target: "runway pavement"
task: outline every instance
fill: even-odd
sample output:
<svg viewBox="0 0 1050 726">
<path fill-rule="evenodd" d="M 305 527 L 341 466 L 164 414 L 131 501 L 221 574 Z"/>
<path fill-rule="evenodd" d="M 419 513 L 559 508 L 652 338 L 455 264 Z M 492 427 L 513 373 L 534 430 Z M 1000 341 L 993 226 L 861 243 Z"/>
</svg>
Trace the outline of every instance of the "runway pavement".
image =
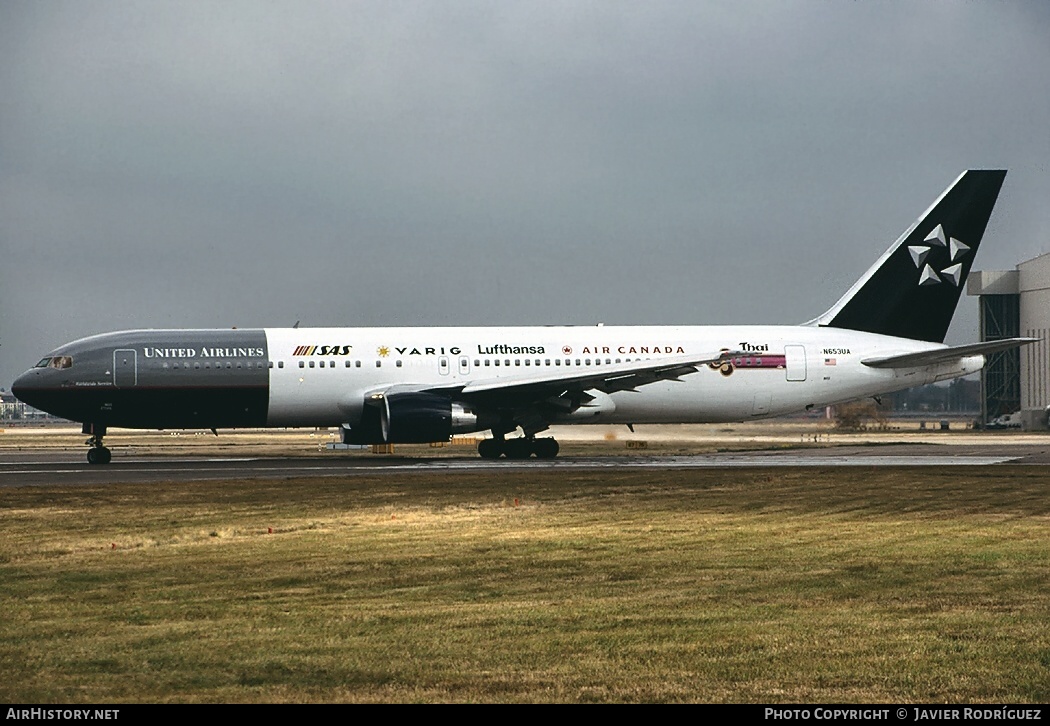
<svg viewBox="0 0 1050 726">
<path fill-rule="evenodd" d="M 416 472 L 532 470 L 726 468 L 753 467 L 906 467 L 985 466 L 1003 464 L 1050 465 L 1050 445 L 957 445 L 896 444 L 883 446 L 850 446 L 691 455 L 656 455 L 561 457 L 555 460 L 495 461 L 481 459 L 471 452 L 460 456 L 437 458 L 417 458 L 338 452 L 306 457 L 200 457 L 164 455 L 142 457 L 114 455 L 112 464 L 92 467 L 82 460 L 82 453 L 23 450 L 0 452 L 0 487 L 215 480 L 376 475 Z"/>
</svg>

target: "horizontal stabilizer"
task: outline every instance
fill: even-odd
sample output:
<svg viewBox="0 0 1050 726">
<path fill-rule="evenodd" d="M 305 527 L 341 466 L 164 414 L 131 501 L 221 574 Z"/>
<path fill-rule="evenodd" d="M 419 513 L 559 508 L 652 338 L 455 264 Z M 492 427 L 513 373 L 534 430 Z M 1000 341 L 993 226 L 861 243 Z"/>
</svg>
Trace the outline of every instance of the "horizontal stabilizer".
<svg viewBox="0 0 1050 726">
<path fill-rule="evenodd" d="M 903 368 L 918 367 L 951 362 L 966 357 L 992 353 L 1037 342 L 1038 338 L 1011 338 L 1005 339 L 951 347 L 939 348 L 930 350 L 878 358 L 873 358 L 862 360 L 863 365 L 875 368 Z"/>
</svg>

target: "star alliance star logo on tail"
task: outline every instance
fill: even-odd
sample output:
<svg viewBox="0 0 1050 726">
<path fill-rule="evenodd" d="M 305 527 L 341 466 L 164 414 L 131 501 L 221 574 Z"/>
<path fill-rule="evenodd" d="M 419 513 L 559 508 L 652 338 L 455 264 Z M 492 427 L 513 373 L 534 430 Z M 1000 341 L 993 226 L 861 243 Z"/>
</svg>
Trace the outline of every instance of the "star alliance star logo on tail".
<svg viewBox="0 0 1050 726">
<path fill-rule="evenodd" d="M 908 251 L 917 268 L 921 270 L 918 286 L 927 286 L 939 284 L 943 281 L 951 282 L 957 288 L 962 282 L 962 262 L 956 262 L 969 252 L 970 247 L 957 239 L 946 234 L 942 225 L 938 224 L 926 237 L 923 245 L 909 245 Z M 943 267 L 938 271 L 926 261 L 932 256 L 937 257 L 948 257 L 947 262 L 954 263 Z M 934 259 L 930 261 L 937 265 L 938 260 Z M 939 263 L 944 264 L 943 258 Z"/>
</svg>

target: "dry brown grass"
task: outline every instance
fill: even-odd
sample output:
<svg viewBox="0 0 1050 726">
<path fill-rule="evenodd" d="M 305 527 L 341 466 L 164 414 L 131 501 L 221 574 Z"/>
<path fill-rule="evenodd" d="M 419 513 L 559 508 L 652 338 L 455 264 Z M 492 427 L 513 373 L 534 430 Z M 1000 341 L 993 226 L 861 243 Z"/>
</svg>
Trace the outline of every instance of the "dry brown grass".
<svg viewBox="0 0 1050 726">
<path fill-rule="evenodd" d="M 1050 696 L 1050 521 L 1049 476 L 1032 467 L 959 468 L 944 470 L 551 471 L 82 487 L 5 489 L 0 500 L 0 606 L 0 700 L 11 702 L 220 701 L 461 701 L 1045 702 Z"/>
</svg>

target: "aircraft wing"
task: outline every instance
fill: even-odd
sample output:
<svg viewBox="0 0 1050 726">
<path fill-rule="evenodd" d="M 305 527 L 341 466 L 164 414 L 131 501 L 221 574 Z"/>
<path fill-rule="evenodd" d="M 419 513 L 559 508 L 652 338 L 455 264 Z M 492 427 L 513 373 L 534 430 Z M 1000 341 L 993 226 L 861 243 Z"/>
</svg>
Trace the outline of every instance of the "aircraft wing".
<svg viewBox="0 0 1050 726">
<path fill-rule="evenodd" d="M 992 353 L 1036 342 L 1040 339 L 1022 337 L 983 342 L 958 346 L 947 347 L 917 352 L 884 357 L 865 359 L 861 361 L 864 365 L 875 368 L 902 368 L 919 367 L 951 362 L 966 357 Z"/>
<path fill-rule="evenodd" d="M 721 351 L 705 355 L 663 356 L 656 358 L 614 364 L 548 369 L 510 378 L 492 378 L 475 381 L 462 385 L 426 389 L 432 392 L 452 393 L 457 399 L 494 408 L 521 411 L 523 416 L 545 418 L 543 411 L 564 413 L 573 411 L 593 399 L 587 392 L 594 391 L 609 393 L 624 391 L 635 391 L 638 387 L 659 381 L 680 380 L 681 376 L 697 372 L 702 365 L 719 364 L 733 357 L 746 354 L 739 351 Z M 532 409 L 527 415 L 524 409 Z"/>
</svg>

